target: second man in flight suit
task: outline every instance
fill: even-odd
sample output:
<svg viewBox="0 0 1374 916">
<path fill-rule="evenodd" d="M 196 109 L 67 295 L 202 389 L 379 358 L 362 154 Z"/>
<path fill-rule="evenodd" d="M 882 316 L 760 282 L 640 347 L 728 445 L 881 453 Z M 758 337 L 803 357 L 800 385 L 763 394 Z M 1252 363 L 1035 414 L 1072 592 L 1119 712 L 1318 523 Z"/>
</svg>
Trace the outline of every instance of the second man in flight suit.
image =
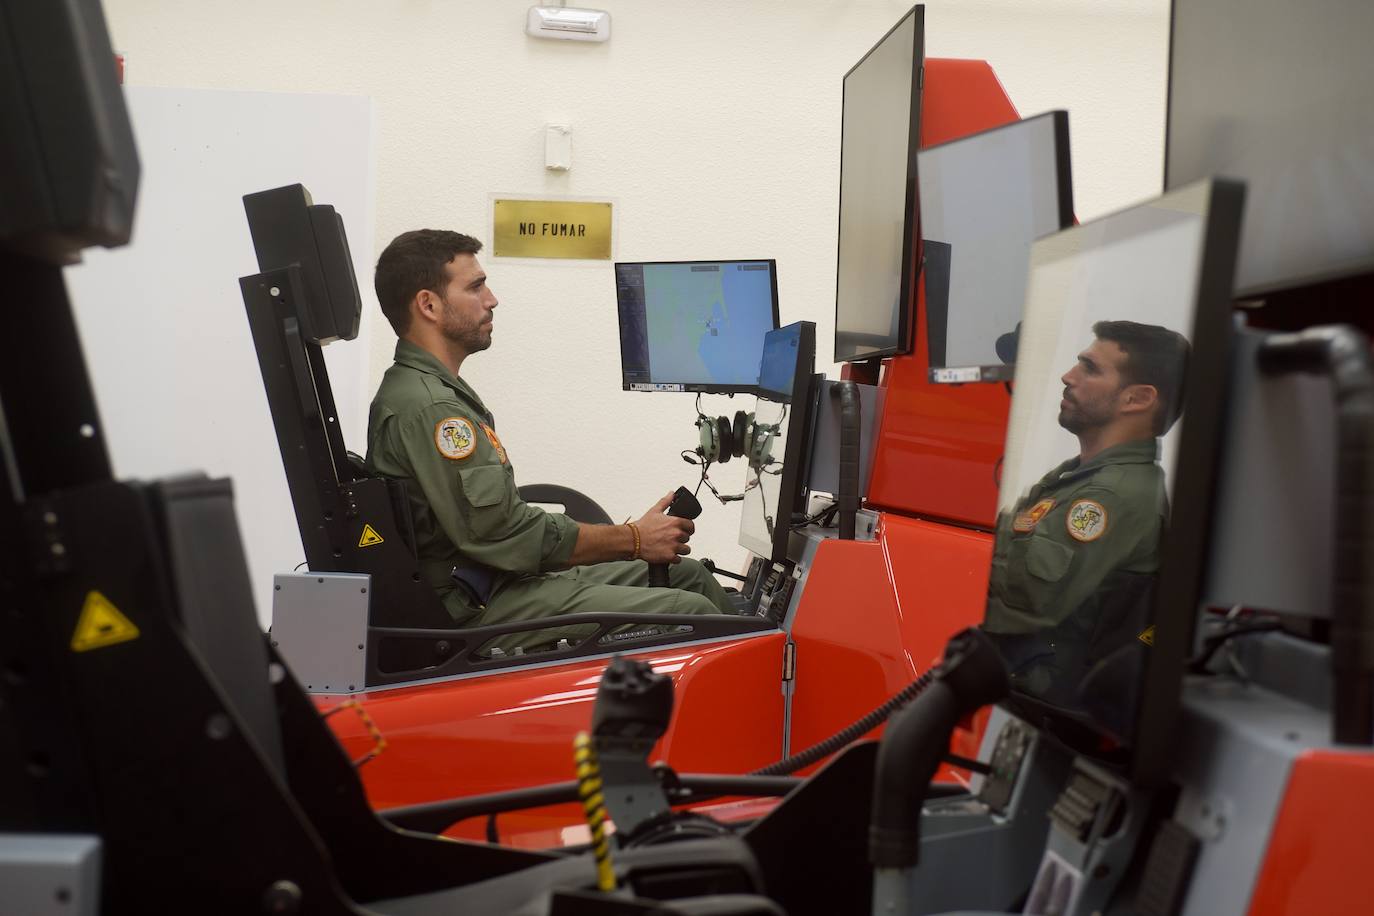
<svg viewBox="0 0 1374 916">
<path fill-rule="evenodd" d="M 1064 377 L 1058 423 L 1079 438 L 1080 453 L 1047 473 L 998 520 L 985 629 L 995 639 L 1009 667 L 1015 689 L 1058 706 L 1077 708 L 1084 704 L 1078 688 L 1091 667 L 1133 641 L 1148 643 L 1149 614 L 1168 506 L 1158 441 L 1182 411 L 1181 391 L 1189 349 L 1186 339 L 1169 329 L 1126 321 L 1103 321 L 1093 326 L 1096 339 Z"/>
</svg>

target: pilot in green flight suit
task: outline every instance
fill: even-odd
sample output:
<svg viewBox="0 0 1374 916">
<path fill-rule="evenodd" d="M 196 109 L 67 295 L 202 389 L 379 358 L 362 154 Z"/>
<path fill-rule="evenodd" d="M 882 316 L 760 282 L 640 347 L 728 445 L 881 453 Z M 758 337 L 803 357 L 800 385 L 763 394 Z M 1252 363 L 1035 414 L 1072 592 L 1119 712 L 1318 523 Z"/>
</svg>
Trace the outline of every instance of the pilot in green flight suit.
<svg viewBox="0 0 1374 916">
<path fill-rule="evenodd" d="M 709 614 L 734 613 L 724 590 L 701 564 L 683 557 L 694 523 L 664 515 L 671 493 L 636 522 L 618 526 L 581 524 L 561 514 L 549 513 L 520 500 L 510 459 L 497 434 L 492 414 L 458 372 L 464 358 L 490 346 L 495 298 L 475 257 L 481 243 L 455 232 L 420 230 L 399 235 L 380 256 L 375 279 L 379 303 L 399 337 L 393 366 L 387 371 L 370 409 L 367 464 L 375 474 L 407 481 L 421 570 L 458 626 L 479 626 L 586 612 Z M 587 630 L 550 628 L 501 639 L 492 644 L 506 649 L 550 644 L 562 637 L 584 636 Z M 670 589 L 647 589 L 647 562 L 670 563 Z"/>
<path fill-rule="evenodd" d="M 1079 686 L 1092 667 L 1129 644 L 1149 645 L 1151 601 L 1159 564 L 1159 547 L 1168 512 L 1164 473 L 1158 462 L 1158 439 L 1178 418 L 1182 401 L 1180 393 L 1189 347 L 1184 337 L 1163 327 L 1113 320 L 1094 324 L 1095 341 L 1062 378 L 1064 388 L 1058 423 L 1079 438 L 1080 454 L 1049 471 L 998 520 L 984 630 L 994 637 L 1010 669 L 1015 689 L 1059 706 L 1077 708 L 1092 700 L 1079 695 Z"/>
</svg>

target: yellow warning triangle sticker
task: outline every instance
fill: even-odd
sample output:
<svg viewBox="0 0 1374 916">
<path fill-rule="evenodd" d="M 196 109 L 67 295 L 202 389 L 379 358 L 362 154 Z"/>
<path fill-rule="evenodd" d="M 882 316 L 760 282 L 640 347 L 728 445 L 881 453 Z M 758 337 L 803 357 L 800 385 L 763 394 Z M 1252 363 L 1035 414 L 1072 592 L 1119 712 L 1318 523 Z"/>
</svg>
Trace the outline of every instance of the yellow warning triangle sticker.
<svg viewBox="0 0 1374 916">
<path fill-rule="evenodd" d="M 1155 625 L 1150 625 L 1141 633 L 1137 637 L 1141 642 L 1150 647 L 1154 646 L 1155 636 Z"/>
<path fill-rule="evenodd" d="M 369 524 L 365 524 L 360 539 L 358 543 L 358 547 L 363 548 L 377 545 L 384 542 L 383 537 Z"/>
<path fill-rule="evenodd" d="M 140 634 L 138 628 L 101 593 L 93 590 L 86 597 L 70 644 L 73 652 L 82 652 L 105 647 L 138 638 Z"/>
</svg>

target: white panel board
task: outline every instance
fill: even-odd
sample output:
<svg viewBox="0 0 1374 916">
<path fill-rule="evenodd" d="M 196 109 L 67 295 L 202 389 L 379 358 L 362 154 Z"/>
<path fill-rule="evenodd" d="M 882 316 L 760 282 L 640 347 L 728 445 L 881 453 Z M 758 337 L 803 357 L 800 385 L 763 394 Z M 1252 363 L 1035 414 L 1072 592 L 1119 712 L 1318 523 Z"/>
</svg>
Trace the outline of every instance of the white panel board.
<svg viewBox="0 0 1374 916">
<path fill-rule="evenodd" d="M 237 280 L 258 270 L 241 201 L 245 193 L 300 182 L 318 203 L 332 204 L 342 215 L 360 281 L 364 313 L 377 308 L 371 286 L 373 215 L 372 115 L 370 99 L 358 97 L 127 87 L 126 92 L 143 167 L 133 243 L 122 250 L 89 252 L 85 263 L 66 272 L 115 473 L 121 478 L 151 478 L 192 471 L 232 477 L 260 621 L 269 620 L 273 574 L 293 569 L 304 557 Z M 358 340 L 329 345 L 326 357 L 346 444 L 354 451 L 365 452 L 368 320 Z"/>
</svg>

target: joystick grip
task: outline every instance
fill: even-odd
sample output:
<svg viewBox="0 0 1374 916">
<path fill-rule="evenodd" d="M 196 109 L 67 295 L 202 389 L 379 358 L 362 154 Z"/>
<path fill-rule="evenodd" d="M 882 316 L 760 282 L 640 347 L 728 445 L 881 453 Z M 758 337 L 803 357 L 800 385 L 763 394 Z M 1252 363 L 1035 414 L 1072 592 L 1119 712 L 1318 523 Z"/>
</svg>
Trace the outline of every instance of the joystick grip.
<svg viewBox="0 0 1374 916">
<path fill-rule="evenodd" d="M 665 513 L 669 516 L 688 519 L 694 519 L 700 515 L 702 508 L 694 494 L 684 486 L 680 486 L 675 493 L 673 499 Z M 669 587 L 669 569 L 668 564 L 648 564 L 648 586 L 653 587 Z"/>
</svg>

